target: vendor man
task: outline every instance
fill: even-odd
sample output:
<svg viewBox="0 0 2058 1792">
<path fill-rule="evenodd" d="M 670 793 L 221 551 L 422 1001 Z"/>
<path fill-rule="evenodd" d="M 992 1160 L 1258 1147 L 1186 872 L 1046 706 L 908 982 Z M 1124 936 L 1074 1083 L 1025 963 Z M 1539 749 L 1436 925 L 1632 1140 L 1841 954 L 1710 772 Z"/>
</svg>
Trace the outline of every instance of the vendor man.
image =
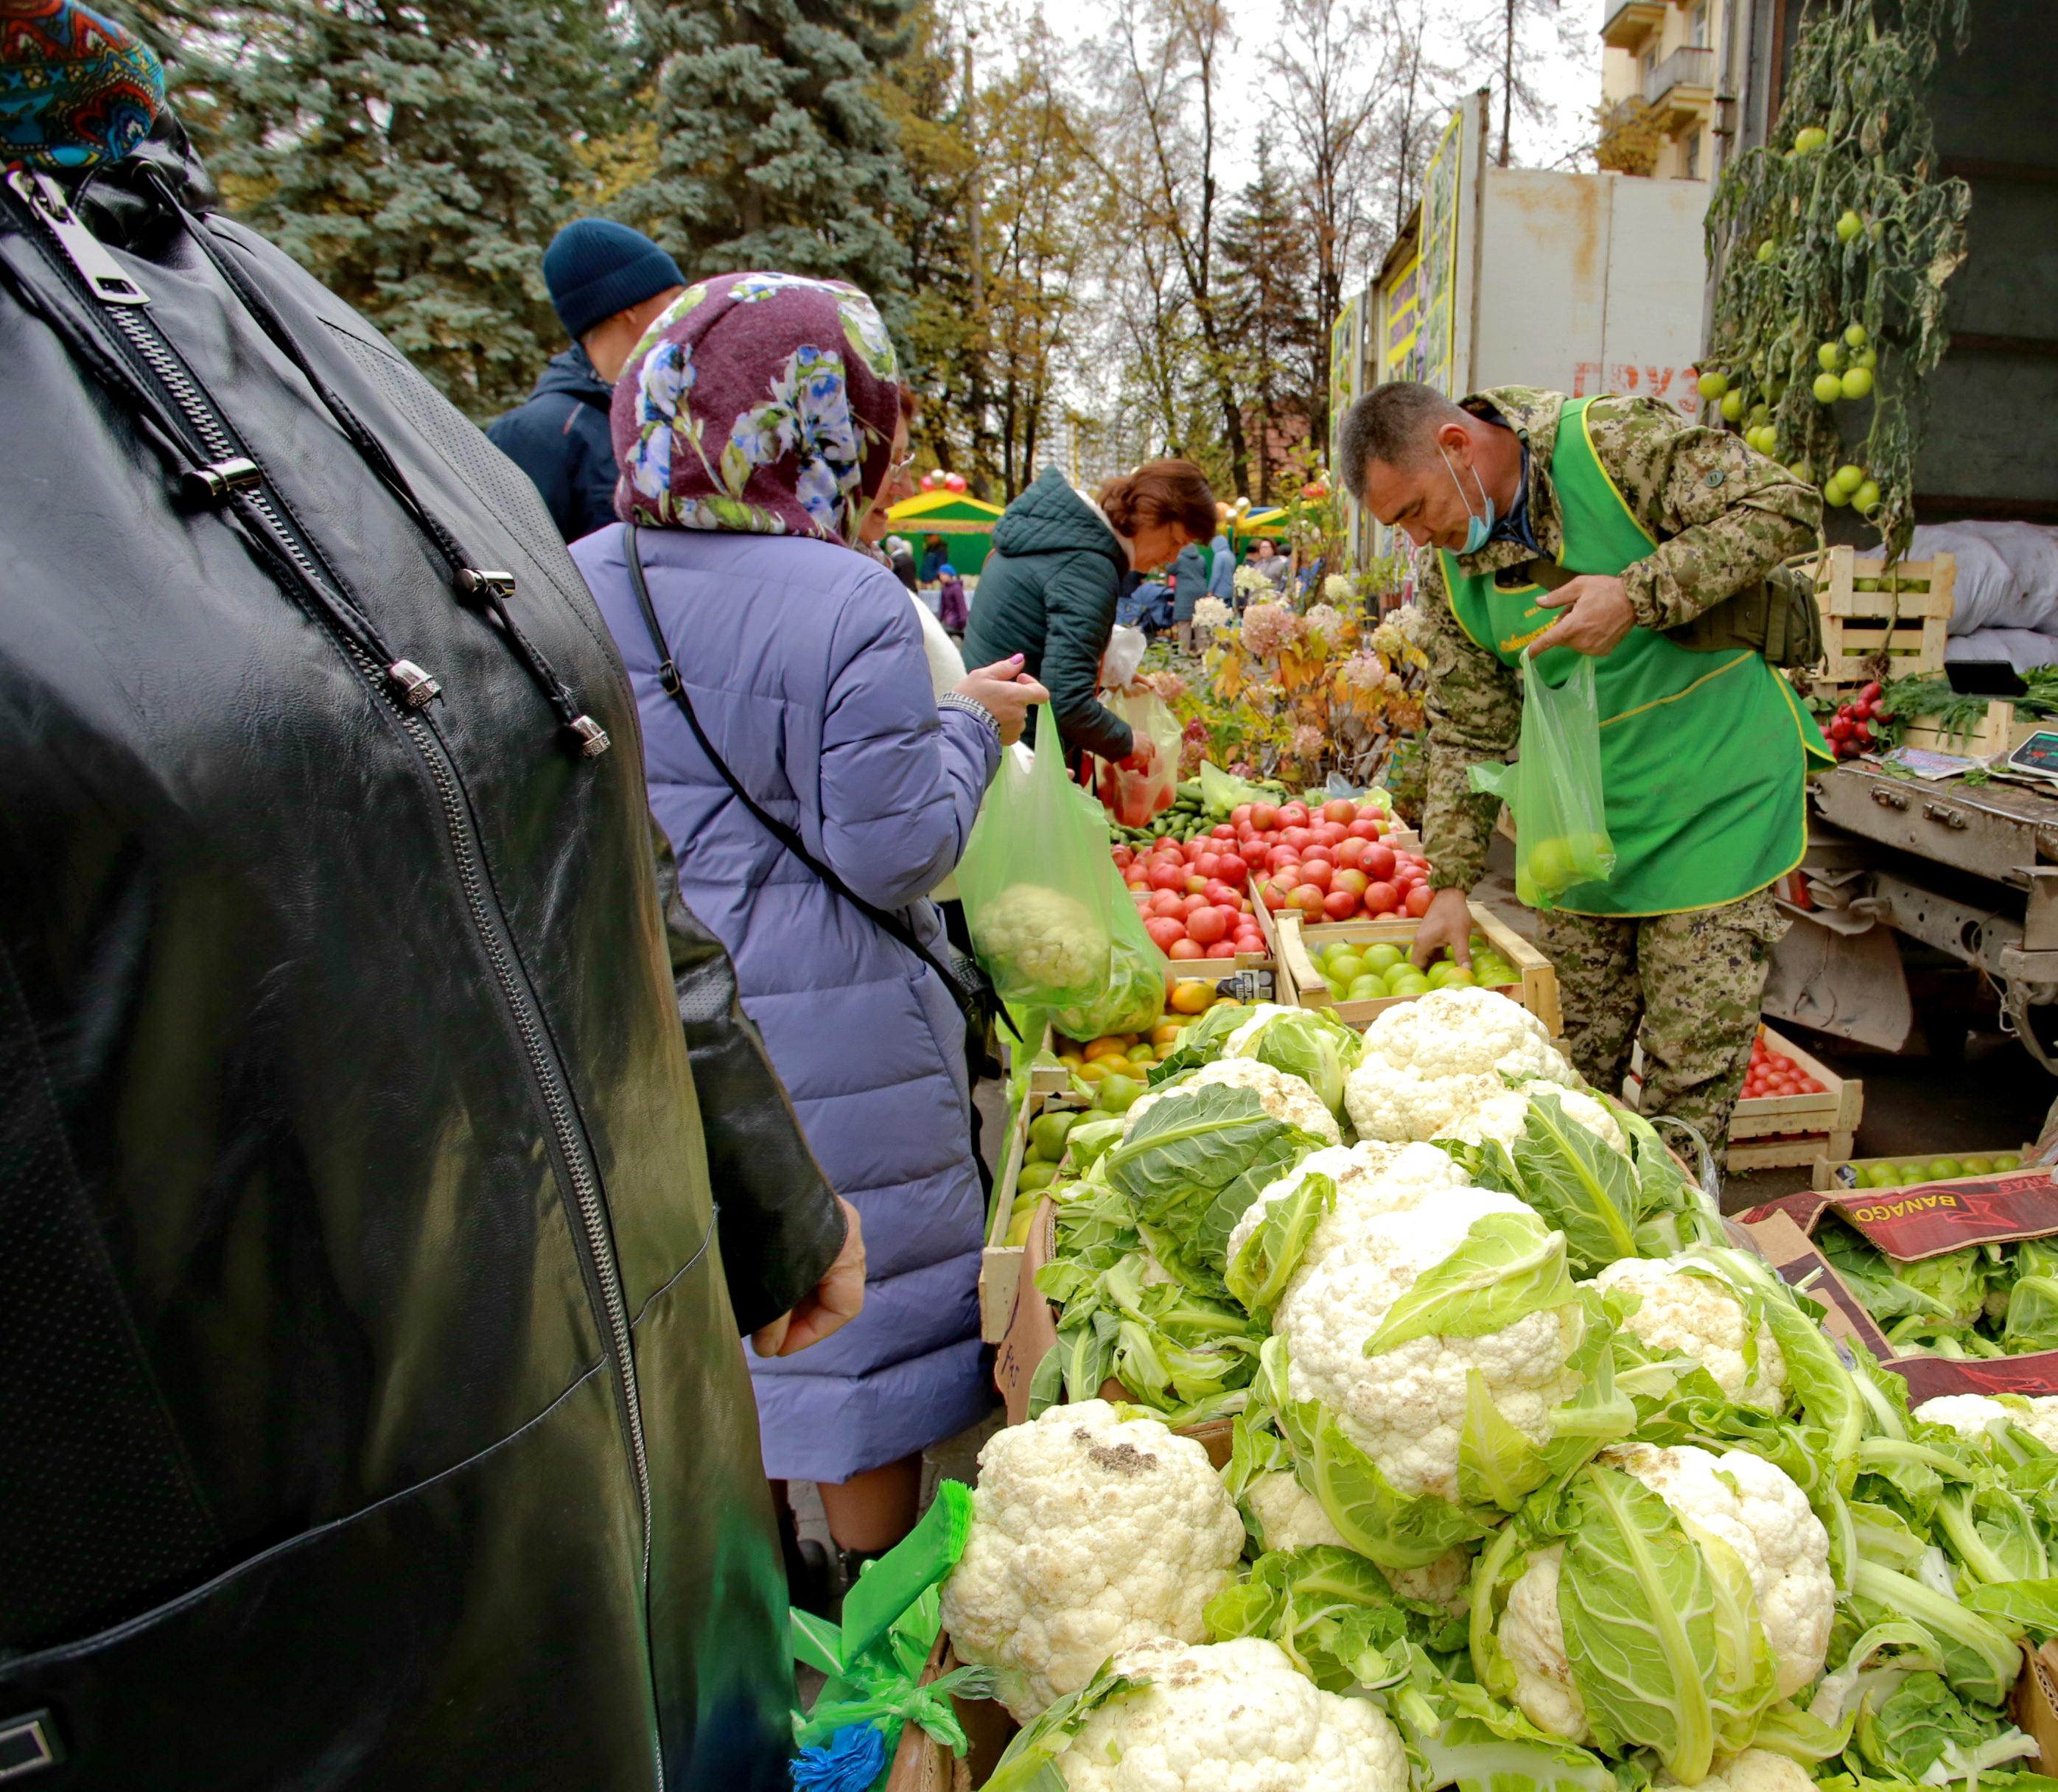
<svg viewBox="0 0 2058 1792">
<path fill-rule="evenodd" d="M 1530 649 L 1536 675 L 1560 683 L 1579 654 L 1595 658 L 1605 816 L 1617 857 L 1611 878 L 1572 886 L 1539 921 L 1538 944 L 1559 970 L 1567 1036 L 1576 1068 L 1597 1089 L 1619 1091 L 1641 1027 L 1646 1111 L 1690 1122 L 1719 1154 L 1750 1055 L 1772 944 L 1785 929 L 1768 886 L 1800 861 L 1806 842 L 1805 776 L 1830 758 L 1811 719 L 1758 650 L 1667 634 L 1750 586 L 1818 538 L 1819 495 L 1732 435 L 1698 426 L 1655 401 L 1500 387 L 1454 403 L 1428 386 L 1396 381 L 1379 386 L 1352 408 L 1341 429 L 1340 466 L 1354 498 L 1420 547 L 1420 638 L 1429 659 L 1424 844 L 1436 893 L 1417 933 L 1415 960 L 1424 967 L 1444 949 L 1468 962 L 1468 891 L 1480 876 L 1500 799 L 1474 793 L 1468 775 L 1476 762 L 1505 759 L 1517 744 L 1523 704 L 1516 666 Z"/>
</svg>

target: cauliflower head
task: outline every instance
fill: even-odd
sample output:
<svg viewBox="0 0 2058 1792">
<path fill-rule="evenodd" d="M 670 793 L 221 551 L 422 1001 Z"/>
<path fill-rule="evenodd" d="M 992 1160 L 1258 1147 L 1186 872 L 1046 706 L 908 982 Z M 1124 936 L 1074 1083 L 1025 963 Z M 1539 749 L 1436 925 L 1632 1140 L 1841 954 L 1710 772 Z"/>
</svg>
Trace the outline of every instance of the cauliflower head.
<svg viewBox="0 0 2058 1792">
<path fill-rule="evenodd" d="M 1310 1174 L 1325 1174 L 1336 1184 L 1338 1207 L 1348 1205 L 1356 1210 L 1408 1206 L 1438 1190 L 1466 1186 L 1464 1172 L 1446 1152 L 1428 1145 L 1361 1142 L 1350 1146 L 1329 1146 L 1312 1153 L 1286 1174 L 1268 1185 L 1242 1215 L 1230 1235 L 1226 1254 L 1232 1261 L 1275 1202 L 1289 1198 Z M 1311 1268 L 1339 1231 L 1325 1222 L 1317 1227 L 1306 1246 L 1298 1273 Z"/>
<path fill-rule="evenodd" d="M 1315 1496 L 1307 1492 L 1293 1472 L 1268 1469 L 1253 1476 L 1245 1488 L 1244 1498 L 1258 1532 L 1263 1552 L 1288 1551 L 1322 1546 L 1347 1547 Z"/>
<path fill-rule="evenodd" d="M 1306 1081 L 1256 1059 L 1226 1057 L 1195 1070 L 1176 1081 L 1138 1098 L 1128 1111 L 1122 1135 L 1126 1141 L 1141 1117 L 1158 1103 L 1181 1090 L 1215 1085 L 1252 1089 L 1267 1114 L 1337 1146 L 1341 1144 L 1341 1133 L 1334 1115 Z"/>
<path fill-rule="evenodd" d="M 1778 1467 L 1744 1450 L 1715 1453 L 1692 1445 L 1664 1448 L 1630 1443 L 1603 1450 L 1600 1462 L 1631 1474 L 1657 1494 L 1683 1523 L 1722 1541 L 1736 1553 L 1750 1579 L 1759 1616 L 1776 1662 L 1776 1699 L 1790 1698 L 1822 1676 L 1835 1606 L 1827 1534 L 1798 1485 Z M 1567 1651 L 1559 1601 L 1563 1548 L 1555 1545 L 1535 1553 L 1508 1597 L 1497 1633 L 1500 1647 L 1517 1675 L 1514 1702 L 1536 1725 L 1572 1741 L 1587 1739 L 1586 1714 Z"/>
<path fill-rule="evenodd" d="M 1005 990 L 1030 989 L 1067 995 L 1090 990 L 1105 980 L 1109 969 L 1110 939 L 1105 926 L 1083 904 L 1059 889 L 1029 884 L 1015 884 L 1001 891 L 980 912 L 977 941 L 981 957 L 995 966 L 995 980 Z"/>
<path fill-rule="evenodd" d="M 1201 1445 L 1150 1418 L 1123 1419 L 1105 1401 L 1051 1407 L 1034 1422 L 1001 1429 L 981 1449 L 971 1532 L 963 1555 L 942 1591 L 943 1618 L 959 1659 L 996 1670 L 999 1695 L 1019 1722 L 1028 1722 L 1059 1696 L 1086 1685 L 1110 1654 L 1156 1639 L 1198 1641 L 1206 1603 L 1230 1583 L 1245 1541 L 1243 1521 Z"/>
<path fill-rule="evenodd" d="M 1790 1758 L 1766 1749 L 1747 1748 L 1698 1782 L 1698 1792 L 1811 1792 L 1814 1783 L 1805 1768 Z M 1669 1774 L 1661 1774 L 1655 1784 L 1667 1788 L 1679 1785 Z"/>
<path fill-rule="evenodd" d="M 1567 1117 L 1619 1152 L 1628 1153 L 1629 1144 L 1615 1118 L 1601 1101 L 1583 1091 L 1540 1079 L 1516 1089 L 1502 1088 L 1461 1116 L 1444 1136 L 1476 1145 L 1492 1138 L 1509 1147 L 1524 1134 L 1532 1099 L 1538 1092 L 1547 1092 L 1559 1099 Z"/>
<path fill-rule="evenodd" d="M 1553 1047 L 1547 1027 L 1521 1004 L 1491 991 L 1461 986 L 1430 991 L 1420 998 L 1385 1011 L 1373 1021 L 1365 1035 L 1364 1051 L 1367 1062 L 1375 1058 L 1429 1079 L 1483 1074 L 1520 1083 L 1538 1079 L 1576 1089 L 1581 1082 L 1568 1061 Z"/>
<path fill-rule="evenodd" d="M 1396 1596 L 1437 1606 L 1454 1615 L 1463 1615 L 1469 1607 L 1469 1587 L 1476 1559 L 1473 1550 L 1460 1546 L 1423 1567 L 1408 1570 L 1384 1567 L 1381 1570 Z"/>
<path fill-rule="evenodd" d="M 1467 1400 L 1468 1371 L 1477 1368 L 1502 1418 L 1536 1445 L 1551 1438 L 1552 1410 L 1577 1390 L 1577 1379 L 1567 1364 L 1580 1339 L 1583 1314 L 1571 1304 L 1528 1314 L 1480 1337 L 1419 1337 L 1368 1359 L 1363 1349 L 1403 1293 L 1463 1244 L 1474 1222 L 1492 1214 L 1535 1214 L 1514 1196 L 1461 1186 L 1440 1187 L 1404 1208 L 1339 1204 L 1316 1233 L 1333 1232 L 1313 1266 L 1296 1274 L 1273 1316 L 1273 1330 L 1289 1343 L 1288 1389 L 1292 1399 L 1317 1401 L 1331 1411 L 1346 1436 L 1369 1455 L 1398 1492 L 1456 1500 L 1459 1438 Z"/>
<path fill-rule="evenodd" d="M 1758 1410 L 1775 1413 L 1783 1407 L 1786 1379 L 1785 1361 L 1769 1327 L 1761 1325 L 1755 1333 L 1755 1366 L 1748 1363 L 1746 1310 L 1735 1293 L 1708 1272 L 1692 1272 L 1690 1258 L 1623 1258 L 1603 1268 L 1589 1285 L 1601 1289 L 1624 1289 L 1639 1297 L 1638 1310 L 1626 1321 L 1628 1329 L 1654 1349 L 1678 1353 L 1700 1362 L 1730 1401 Z"/>
<path fill-rule="evenodd" d="M 2048 1448 L 2058 1451 L 2058 1396 L 2029 1396 L 2019 1405 L 1983 1395 L 1964 1394 L 1935 1397 L 1913 1409 L 1913 1416 L 1921 1420 L 1942 1424 L 1969 1438 L 1981 1438 L 1994 1422 L 2004 1420 L 2020 1427 Z"/>
<path fill-rule="evenodd" d="M 1484 1072 L 1436 1077 L 1369 1052 L 1345 1080 L 1345 1108 L 1361 1139 L 1389 1142 L 1424 1142 L 1455 1134 L 1462 1120 L 1493 1099 L 1510 1092 L 1500 1076 Z"/>
<path fill-rule="evenodd" d="M 1264 1639 L 1248 1638 L 1197 1647 L 1166 1639 L 1146 1642 L 1117 1655 L 1114 1671 L 1139 1676 L 1148 1683 L 1110 1699 L 1089 1716 L 1055 1762 L 1070 1792 L 1406 1792 L 1410 1782 L 1404 1746 L 1392 1721 L 1368 1701 L 1324 1692 L 1297 1671 L 1279 1645 Z"/>
</svg>

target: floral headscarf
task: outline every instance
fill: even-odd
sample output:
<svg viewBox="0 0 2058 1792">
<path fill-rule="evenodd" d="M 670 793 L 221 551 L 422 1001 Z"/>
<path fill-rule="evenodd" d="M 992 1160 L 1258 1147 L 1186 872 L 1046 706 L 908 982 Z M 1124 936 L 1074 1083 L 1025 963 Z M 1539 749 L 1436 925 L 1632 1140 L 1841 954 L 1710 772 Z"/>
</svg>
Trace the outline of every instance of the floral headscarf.
<svg viewBox="0 0 2058 1792">
<path fill-rule="evenodd" d="M 649 328 L 615 386 L 610 421 L 620 471 L 614 509 L 624 522 L 701 530 L 798 534 L 855 543 L 868 502 L 888 471 L 899 410 L 898 372 L 892 344 L 870 298 L 849 285 L 773 272 L 720 275 L 689 287 Z"/>
</svg>

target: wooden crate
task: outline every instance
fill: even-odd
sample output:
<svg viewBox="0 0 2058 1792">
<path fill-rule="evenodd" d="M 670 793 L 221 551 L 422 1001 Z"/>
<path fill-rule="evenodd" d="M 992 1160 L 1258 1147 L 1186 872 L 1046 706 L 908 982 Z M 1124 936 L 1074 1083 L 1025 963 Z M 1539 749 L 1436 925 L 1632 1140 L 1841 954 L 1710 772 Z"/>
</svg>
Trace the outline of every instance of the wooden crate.
<svg viewBox="0 0 2058 1792">
<path fill-rule="evenodd" d="M 1337 1001 L 1313 962 L 1311 952 L 1337 940 L 1393 944 L 1404 950 L 1412 946 L 1419 922 L 1412 917 L 1393 916 L 1309 924 L 1296 916 L 1283 912 L 1260 923 L 1277 946 L 1282 1002 L 1326 1011 L 1349 1025 L 1362 1027 L 1388 1008 L 1413 998 L 1397 997 Z M 1500 991 L 1524 1003 L 1558 1039 L 1563 1032 L 1558 982 L 1550 961 L 1536 947 L 1507 927 L 1491 909 L 1476 903 L 1470 905 L 1473 924 L 1518 971 L 1521 981 Z"/>
<path fill-rule="evenodd" d="M 978 1283 L 982 1341 L 996 1345 L 1007 1335 L 1019 1285 L 1023 1247 L 1005 1241 L 1027 1147 L 1029 1126 L 1038 1115 L 1054 1109 L 1084 1108 L 1086 1104 L 1067 1091 L 1052 1095 L 1041 1095 L 1032 1087 L 1014 1118 L 988 1212 Z"/>
<path fill-rule="evenodd" d="M 1862 1082 L 1857 1079 L 1843 1079 L 1770 1027 L 1760 1027 L 1768 1047 L 1787 1057 L 1824 1087 L 1819 1094 L 1740 1099 L 1734 1112 L 1724 1167 L 1731 1173 L 1810 1166 L 1819 1158 L 1840 1162 L 1850 1158 L 1863 1107 Z M 1639 1047 L 1632 1053 L 1632 1073 L 1624 1088 L 1624 1100 L 1632 1107 L 1640 1106 L 1642 1058 Z"/>
<path fill-rule="evenodd" d="M 1908 747 L 1981 760 L 1992 760 L 2019 747 L 2036 733 L 2058 726 L 2053 721 L 2018 717 L 2012 701 L 2000 699 L 1990 701 L 1978 725 L 1966 733 L 1948 733 L 1940 727 L 1935 717 L 1911 717 L 1903 730 L 1903 744 Z"/>
<path fill-rule="evenodd" d="M 1865 663 L 1883 650 L 1888 657 L 1891 678 L 1941 672 L 1949 618 L 1954 611 L 1955 559 L 1946 553 L 1927 561 L 1900 562 L 1890 568 L 1882 558 L 1860 558 L 1849 546 L 1838 546 L 1798 563 L 1798 569 L 1814 578 L 1824 634 L 1825 670 L 1814 681 L 1818 688 L 1842 692 L 1863 685 L 1873 676 Z M 1860 581 L 1877 582 L 1881 589 L 1861 590 Z"/>
</svg>

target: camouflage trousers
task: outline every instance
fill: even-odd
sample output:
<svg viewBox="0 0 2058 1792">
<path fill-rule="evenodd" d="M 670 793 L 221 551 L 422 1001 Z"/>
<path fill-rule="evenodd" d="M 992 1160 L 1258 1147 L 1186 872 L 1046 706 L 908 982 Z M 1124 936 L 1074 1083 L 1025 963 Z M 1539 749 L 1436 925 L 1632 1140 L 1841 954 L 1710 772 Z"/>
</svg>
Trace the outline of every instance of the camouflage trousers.
<svg viewBox="0 0 2058 1792">
<path fill-rule="evenodd" d="M 1789 925 L 1768 889 L 1719 907 L 1643 918 L 1619 918 L 1551 912 L 1539 914 L 1536 945 L 1552 960 L 1559 977 L 1566 1038 L 1575 1066 L 1593 1087 L 1619 1095 L 1629 1068 L 1632 1044 L 1640 1040 L 1643 1061 L 1643 1113 L 1671 1115 L 1694 1126 L 1720 1160 L 1758 1027 L 1771 947 Z"/>
</svg>

